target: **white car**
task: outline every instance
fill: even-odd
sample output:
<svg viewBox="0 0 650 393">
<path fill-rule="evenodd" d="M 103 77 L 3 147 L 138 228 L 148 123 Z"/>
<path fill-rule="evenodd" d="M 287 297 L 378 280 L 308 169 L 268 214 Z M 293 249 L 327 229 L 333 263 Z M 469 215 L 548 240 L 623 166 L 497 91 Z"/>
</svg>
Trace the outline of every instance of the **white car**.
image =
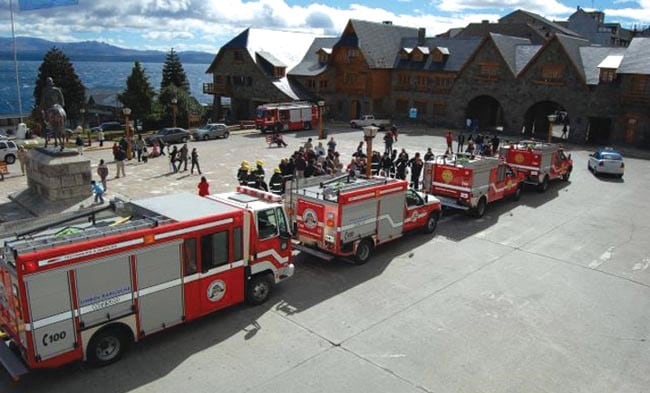
<svg viewBox="0 0 650 393">
<path fill-rule="evenodd" d="M 10 165 L 15 163 L 17 155 L 18 148 L 14 141 L 10 140 L 0 140 L 0 161 L 4 161 L 6 163 Z"/>
<path fill-rule="evenodd" d="M 613 149 L 611 148 L 603 148 L 589 155 L 588 165 L 588 169 L 593 172 L 596 176 L 600 174 L 607 174 L 614 175 L 621 178 L 624 174 L 625 166 L 622 155 Z"/>
</svg>

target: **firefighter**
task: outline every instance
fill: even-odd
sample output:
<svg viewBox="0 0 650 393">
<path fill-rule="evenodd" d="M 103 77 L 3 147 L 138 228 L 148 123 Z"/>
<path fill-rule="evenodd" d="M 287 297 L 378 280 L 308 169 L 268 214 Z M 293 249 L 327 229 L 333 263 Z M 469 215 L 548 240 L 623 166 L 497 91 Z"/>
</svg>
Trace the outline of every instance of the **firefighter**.
<svg viewBox="0 0 650 393">
<path fill-rule="evenodd" d="M 422 170 L 424 163 L 421 158 L 419 152 L 416 152 L 414 157 L 409 162 L 409 166 L 411 169 L 411 183 L 414 189 L 418 191 L 419 185 L 419 180 Z"/>
<path fill-rule="evenodd" d="M 246 185 L 253 188 L 258 188 L 258 177 L 255 170 L 254 170 L 249 167 L 247 170 L 247 172 L 245 180 L 245 185 Z"/>
<path fill-rule="evenodd" d="M 264 164 L 262 160 L 257 160 L 256 163 L 256 167 L 254 171 L 253 171 L 257 178 L 256 179 L 256 188 L 260 189 L 261 190 L 268 191 L 268 187 L 266 183 L 265 182 L 265 172 L 263 167 L 263 163 Z"/>
<path fill-rule="evenodd" d="M 250 167 L 249 163 L 245 160 L 241 163 L 239 170 L 238 168 L 237 177 L 237 179 L 239 183 L 239 185 L 248 185 L 247 178 Z"/>
<path fill-rule="evenodd" d="M 271 192 L 278 195 L 282 195 L 284 192 L 284 179 L 281 171 L 279 167 L 274 168 L 274 173 L 270 179 L 269 184 L 270 193 Z"/>
</svg>

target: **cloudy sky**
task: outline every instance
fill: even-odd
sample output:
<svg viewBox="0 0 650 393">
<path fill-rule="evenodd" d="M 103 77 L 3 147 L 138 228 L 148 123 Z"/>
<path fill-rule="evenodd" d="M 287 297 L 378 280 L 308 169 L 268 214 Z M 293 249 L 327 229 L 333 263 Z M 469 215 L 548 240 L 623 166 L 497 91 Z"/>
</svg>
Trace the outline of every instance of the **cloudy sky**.
<svg viewBox="0 0 650 393">
<path fill-rule="evenodd" d="M 471 22 L 492 21 L 517 9 L 522 9 L 540 14 L 552 20 L 566 19 L 579 6 L 585 9 L 598 9 L 606 12 L 606 22 L 617 22 L 630 28 L 634 25 L 648 26 L 650 22 L 650 0 L 582 0 L 330 0 L 94 0 L 79 0 L 78 5 L 30 11 L 18 11 L 17 0 L 13 0 L 16 35 L 36 37 L 57 41 L 73 41 L 96 40 L 126 48 L 168 50 L 171 46 L 178 50 L 197 50 L 216 53 L 219 47 L 241 31 L 250 27 L 309 32 L 320 35 L 338 35 L 349 18 L 380 22 L 389 20 L 395 24 L 426 28 L 428 36 L 443 32 L 452 27 L 461 27 Z M 10 0 L 0 0 L 0 36 L 11 37 Z"/>
</svg>

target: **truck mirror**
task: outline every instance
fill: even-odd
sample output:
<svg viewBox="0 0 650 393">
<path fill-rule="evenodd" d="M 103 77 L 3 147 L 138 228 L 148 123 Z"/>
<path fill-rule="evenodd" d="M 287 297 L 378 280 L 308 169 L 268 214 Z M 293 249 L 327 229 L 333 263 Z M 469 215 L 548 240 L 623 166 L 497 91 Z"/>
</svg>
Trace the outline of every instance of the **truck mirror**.
<svg viewBox="0 0 650 393">
<path fill-rule="evenodd" d="M 281 240 L 289 240 L 291 237 L 291 233 L 287 231 L 283 230 L 281 230 L 279 235 Z"/>
</svg>

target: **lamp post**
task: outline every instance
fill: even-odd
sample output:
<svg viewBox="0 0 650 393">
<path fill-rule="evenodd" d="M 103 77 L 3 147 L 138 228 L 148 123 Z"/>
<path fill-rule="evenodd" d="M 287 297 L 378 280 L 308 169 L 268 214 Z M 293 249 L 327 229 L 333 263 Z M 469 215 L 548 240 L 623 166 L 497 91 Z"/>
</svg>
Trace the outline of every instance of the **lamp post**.
<svg viewBox="0 0 650 393">
<path fill-rule="evenodd" d="M 318 115 L 319 113 L 319 139 L 325 139 L 326 137 L 324 134 L 323 121 L 322 116 L 323 112 L 323 108 L 325 104 L 325 101 L 321 100 L 320 99 L 317 103 L 319 110 Z"/>
<path fill-rule="evenodd" d="M 125 135 L 127 142 L 127 149 L 126 156 L 127 154 L 127 159 L 132 159 L 132 131 L 130 126 L 129 117 L 131 113 L 131 109 L 127 107 L 125 107 L 124 109 L 123 107 L 123 112 L 125 119 Z"/>
<path fill-rule="evenodd" d="M 85 123 L 85 108 L 80 108 L 81 120 L 82 134 L 83 136 L 83 132 L 86 130 Z M 87 133 L 87 140 L 88 138 L 87 146 L 91 146 L 91 135 L 89 130 Z"/>
<path fill-rule="evenodd" d="M 558 117 L 554 114 L 549 114 L 547 117 L 549 123 L 548 138 L 548 142 L 551 143 L 552 141 L 553 124 L 557 118 Z"/>
<path fill-rule="evenodd" d="M 364 127 L 363 126 L 364 140 L 366 143 L 367 148 L 366 159 L 366 177 L 369 178 L 371 177 L 371 172 L 372 150 L 372 141 L 377 134 L 379 128 L 374 126 L 368 126 Z"/>
<path fill-rule="evenodd" d="M 177 109 L 177 105 L 178 101 L 177 98 L 172 98 L 171 101 L 172 106 L 173 124 L 174 129 L 177 125 L 176 120 Z"/>
</svg>

